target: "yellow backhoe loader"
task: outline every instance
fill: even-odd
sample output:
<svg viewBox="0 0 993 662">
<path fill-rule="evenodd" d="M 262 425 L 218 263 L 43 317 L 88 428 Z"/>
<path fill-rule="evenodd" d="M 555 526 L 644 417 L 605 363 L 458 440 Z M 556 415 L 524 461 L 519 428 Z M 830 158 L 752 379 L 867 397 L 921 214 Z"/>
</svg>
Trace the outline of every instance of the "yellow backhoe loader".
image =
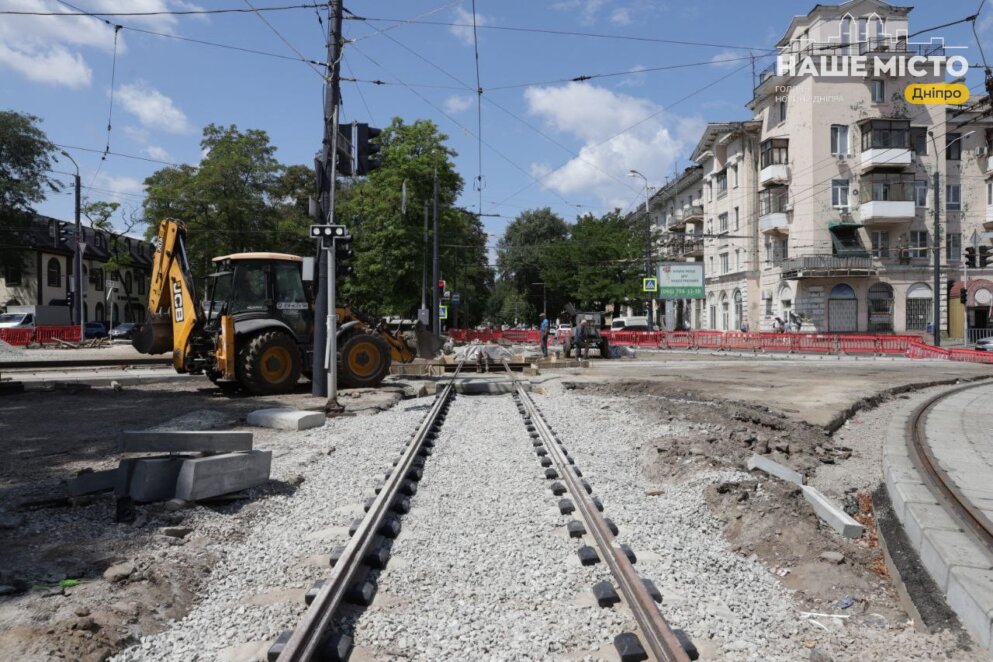
<svg viewBox="0 0 993 662">
<path fill-rule="evenodd" d="M 185 247 L 185 225 L 168 218 L 159 225 L 145 322 L 131 343 L 139 351 L 150 355 L 172 352 L 174 368 L 181 373 L 204 373 L 215 383 L 240 386 L 253 395 L 290 392 L 302 374 L 309 376 L 313 358 L 314 310 L 312 292 L 303 279 L 303 258 L 294 255 L 264 252 L 240 253 L 213 258 L 216 271 L 209 276 L 205 303 L 197 297 Z M 378 385 L 388 373 L 392 360 L 409 364 L 416 355 L 398 329 L 392 333 L 383 322 L 379 323 L 348 307 L 336 307 L 339 323 L 337 334 L 339 383 L 345 387 L 369 387 Z"/>
</svg>

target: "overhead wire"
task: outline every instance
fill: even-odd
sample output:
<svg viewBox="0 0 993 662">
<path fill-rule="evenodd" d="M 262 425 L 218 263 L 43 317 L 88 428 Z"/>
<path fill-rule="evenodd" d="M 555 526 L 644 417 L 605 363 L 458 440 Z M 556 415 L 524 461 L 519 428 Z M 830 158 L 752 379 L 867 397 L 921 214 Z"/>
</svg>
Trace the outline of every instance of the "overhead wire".
<svg viewBox="0 0 993 662">
<path fill-rule="evenodd" d="M 246 5 L 253 10 L 254 14 L 280 39 L 289 49 L 297 55 L 300 60 L 308 63 L 312 70 L 324 79 L 326 73 L 321 71 L 288 40 L 266 19 L 264 15 L 255 9 L 250 0 L 242 0 Z"/>
<path fill-rule="evenodd" d="M 476 88 L 477 122 L 477 136 L 478 146 L 477 150 L 478 158 L 478 174 L 476 180 L 476 188 L 479 196 L 478 207 L 479 213 L 483 212 L 482 204 L 483 198 L 483 162 L 482 103 L 483 87 L 482 89 L 480 74 L 480 63 L 478 43 L 476 6 L 476 0 L 472 0 L 473 38 L 473 44 L 475 59 Z"/>
<path fill-rule="evenodd" d="M 260 11 L 267 12 L 324 7 L 326 3 L 316 3 L 314 4 L 304 4 L 262 7 L 255 9 L 244 9 L 238 8 L 216 9 L 167 10 L 151 11 L 109 12 L 100 12 L 100 16 L 129 16 L 134 17 L 157 16 L 213 15 L 224 14 L 249 13 L 253 11 Z M 0 15 L 16 15 L 57 17 L 66 16 L 92 16 L 93 14 L 77 8 L 74 12 L 60 12 L 17 10 L 0 10 Z"/>
</svg>

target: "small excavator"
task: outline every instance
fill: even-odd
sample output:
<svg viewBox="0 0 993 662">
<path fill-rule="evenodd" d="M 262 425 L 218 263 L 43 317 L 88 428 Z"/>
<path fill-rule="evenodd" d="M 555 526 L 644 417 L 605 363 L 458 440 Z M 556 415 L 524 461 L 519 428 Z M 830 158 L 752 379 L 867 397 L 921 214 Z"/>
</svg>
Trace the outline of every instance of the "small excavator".
<svg viewBox="0 0 993 662">
<path fill-rule="evenodd" d="M 185 247 L 186 229 L 182 222 L 168 218 L 159 224 L 145 322 L 131 342 L 140 353 L 161 354 L 172 351 L 174 368 L 180 373 L 203 374 L 222 387 L 239 386 L 254 396 L 290 392 L 302 374 L 310 378 L 313 357 L 314 311 L 312 290 L 304 283 L 303 258 L 294 255 L 268 252 L 239 253 L 212 258 L 217 271 L 209 275 L 205 302 L 198 299 Z M 374 387 L 388 374 L 392 360 L 409 364 L 416 354 L 401 334 L 345 305 L 336 308 L 339 324 L 337 331 L 339 383 L 344 387 Z"/>
</svg>

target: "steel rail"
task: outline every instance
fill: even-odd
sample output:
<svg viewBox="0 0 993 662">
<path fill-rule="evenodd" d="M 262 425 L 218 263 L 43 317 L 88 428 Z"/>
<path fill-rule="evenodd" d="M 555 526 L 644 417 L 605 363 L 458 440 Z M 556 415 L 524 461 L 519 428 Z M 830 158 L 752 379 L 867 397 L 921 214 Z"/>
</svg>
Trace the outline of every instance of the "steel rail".
<svg viewBox="0 0 993 662">
<path fill-rule="evenodd" d="M 335 613 L 351 587 L 371 545 L 377 536 L 377 532 L 392 506 L 429 433 L 436 430 L 436 420 L 449 402 L 459 370 L 457 368 L 411 439 L 396 465 L 386 478 L 384 485 L 374 500 L 364 518 L 333 567 L 331 575 L 316 594 L 311 604 L 285 644 L 278 657 L 278 662 L 307 662 L 317 656 Z"/>
<path fill-rule="evenodd" d="M 564 482 L 598 549 L 600 556 L 605 560 L 621 591 L 623 598 L 636 619 L 641 633 L 654 659 L 663 662 L 689 662 L 689 658 L 675 634 L 664 619 L 632 563 L 616 540 L 592 498 L 586 491 L 567 459 L 559 442 L 542 416 L 540 411 L 528 392 L 505 363 L 507 371 L 513 381 L 519 398 L 524 405 L 536 429 L 541 436 L 561 478 Z"/>
<path fill-rule="evenodd" d="M 932 397 L 915 410 L 908 422 L 907 443 L 912 455 L 934 489 L 943 496 L 955 512 L 988 549 L 993 550 L 993 522 L 962 493 L 948 474 L 940 465 L 926 437 L 926 428 L 927 416 L 941 400 L 964 391 L 982 386 L 990 386 L 990 381 L 979 384 L 971 384 L 950 390 Z"/>
</svg>

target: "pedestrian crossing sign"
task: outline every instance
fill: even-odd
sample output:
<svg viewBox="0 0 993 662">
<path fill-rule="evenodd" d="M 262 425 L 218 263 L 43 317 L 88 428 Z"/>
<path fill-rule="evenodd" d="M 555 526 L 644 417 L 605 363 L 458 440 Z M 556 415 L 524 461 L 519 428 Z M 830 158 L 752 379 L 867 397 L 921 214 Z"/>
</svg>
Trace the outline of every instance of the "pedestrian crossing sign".
<svg viewBox="0 0 993 662">
<path fill-rule="evenodd" d="M 448 316 L 448 306 L 444 305 L 439 305 L 439 319 L 443 320 L 447 320 Z"/>
<path fill-rule="evenodd" d="M 658 291 L 658 279 L 654 277 L 647 277 L 643 279 L 643 292 L 653 292 L 653 293 Z"/>
</svg>

